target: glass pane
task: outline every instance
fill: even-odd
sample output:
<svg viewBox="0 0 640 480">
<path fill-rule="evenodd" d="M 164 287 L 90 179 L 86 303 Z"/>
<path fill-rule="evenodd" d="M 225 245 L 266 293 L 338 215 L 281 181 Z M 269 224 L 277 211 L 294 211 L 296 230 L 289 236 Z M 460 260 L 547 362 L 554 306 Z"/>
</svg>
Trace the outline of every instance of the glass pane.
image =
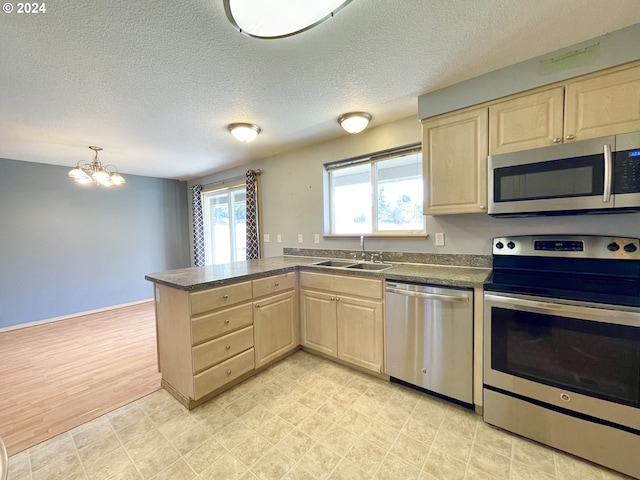
<svg viewBox="0 0 640 480">
<path fill-rule="evenodd" d="M 234 261 L 242 261 L 246 260 L 246 191 L 244 187 L 240 190 L 236 190 L 232 192 L 234 215 Z"/>
<path fill-rule="evenodd" d="M 213 264 L 227 263 L 231 261 L 230 248 L 229 204 L 227 191 L 211 197 L 210 201 L 210 205 L 212 232 L 212 249 L 211 254 Z"/>
<path fill-rule="evenodd" d="M 421 153 L 381 161 L 374 164 L 377 182 L 376 189 L 376 202 L 377 218 L 376 231 L 408 231 L 423 230 L 423 190 Z"/>
<path fill-rule="evenodd" d="M 332 232 L 340 234 L 353 233 L 371 233 L 372 227 L 371 173 L 369 163 L 330 171 L 332 210 Z"/>
</svg>

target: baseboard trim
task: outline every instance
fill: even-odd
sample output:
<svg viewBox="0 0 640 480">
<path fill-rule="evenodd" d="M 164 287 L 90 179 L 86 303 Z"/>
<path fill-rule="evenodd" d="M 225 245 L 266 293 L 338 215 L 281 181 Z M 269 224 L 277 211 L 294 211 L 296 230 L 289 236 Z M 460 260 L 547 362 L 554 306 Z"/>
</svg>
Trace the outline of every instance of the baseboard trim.
<svg viewBox="0 0 640 480">
<path fill-rule="evenodd" d="M 4 327 L 0 327 L 0 333 L 8 331 L 31 327 L 44 324 L 70 319 L 78 317 L 107 311 L 154 301 L 155 300 L 152 298 L 105 307 L 93 310 L 75 313 L 41 320 Z"/>
</svg>

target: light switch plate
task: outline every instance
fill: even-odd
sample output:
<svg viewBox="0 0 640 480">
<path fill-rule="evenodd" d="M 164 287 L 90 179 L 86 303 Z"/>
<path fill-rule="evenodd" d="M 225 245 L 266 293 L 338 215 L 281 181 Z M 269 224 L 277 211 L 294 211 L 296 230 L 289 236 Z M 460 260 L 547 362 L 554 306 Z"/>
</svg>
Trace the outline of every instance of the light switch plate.
<svg viewBox="0 0 640 480">
<path fill-rule="evenodd" d="M 315 234 L 314 238 L 314 242 L 317 244 L 321 243 L 320 242 L 320 236 L 319 234 Z"/>
<path fill-rule="evenodd" d="M 303 243 L 303 236 L 302 234 L 298 234 L 297 239 L 299 244 Z"/>
<path fill-rule="evenodd" d="M 264 234 L 263 238 L 265 243 L 269 243 L 270 241 L 270 235 L 268 234 Z"/>
<path fill-rule="evenodd" d="M 281 243 L 282 242 L 282 238 L 281 234 L 277 234 L 277 243 Z"/>
</svg>

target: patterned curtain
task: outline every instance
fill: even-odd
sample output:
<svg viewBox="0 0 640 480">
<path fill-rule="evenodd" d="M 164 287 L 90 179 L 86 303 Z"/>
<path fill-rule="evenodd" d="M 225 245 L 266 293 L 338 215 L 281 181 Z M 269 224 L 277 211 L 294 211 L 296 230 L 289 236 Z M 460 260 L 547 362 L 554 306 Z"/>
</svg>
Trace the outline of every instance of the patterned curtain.
<svg viewBox="0 0 640 480">
<path fill-rule="evenodd" d="M 191 189 L 192 199 L 193 221 L 193 232 L 194 254 L 194 266 L 205 266 L 204 228 L 202 201 L 202 185 L 192 185 Z"/>
<path fill-rule="evenodd" d="M 260 258 L 260 251 L 258 215 L 258 181 L 257 177 L 261 174 L 260 170 L 248 170 L 246 174 L 246 258 L 247 260 Z"/>
</svg>

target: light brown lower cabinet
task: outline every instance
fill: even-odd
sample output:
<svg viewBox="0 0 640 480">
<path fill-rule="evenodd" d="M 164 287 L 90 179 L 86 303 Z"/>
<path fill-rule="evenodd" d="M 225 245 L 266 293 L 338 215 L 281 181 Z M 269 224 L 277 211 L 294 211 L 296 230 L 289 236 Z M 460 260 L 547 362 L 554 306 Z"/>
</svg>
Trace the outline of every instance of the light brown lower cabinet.
<svg viewBox="0 0 640 480">
<path fill-rule="evenodd" d="M 347 362 L 378 373 L 382 373 L 383 359 L 383 334 L 384 330 L 382 302 L 353 298 L 345 296 L 337 296 L 336 300 L 337 342 L 337 357 Z"/>
<path fill-rule="evenodd" d="M 309 349 L 376 373 L 382 373 L 384 344 L 383 337 L 383 280 L 302 272 L 300 276 L 301 314 L 301 344 Z"/>
<path fill-rule="evenodd" d="M 255 342 L 255 367 L 258 368 L 275 360 L 298 347 L 299 341 L 297 308 L 295 291 L 291 290 L 285 293 L 254 301 L 253 305 L 254 309 L 253 325 Z"/>
</svg>

